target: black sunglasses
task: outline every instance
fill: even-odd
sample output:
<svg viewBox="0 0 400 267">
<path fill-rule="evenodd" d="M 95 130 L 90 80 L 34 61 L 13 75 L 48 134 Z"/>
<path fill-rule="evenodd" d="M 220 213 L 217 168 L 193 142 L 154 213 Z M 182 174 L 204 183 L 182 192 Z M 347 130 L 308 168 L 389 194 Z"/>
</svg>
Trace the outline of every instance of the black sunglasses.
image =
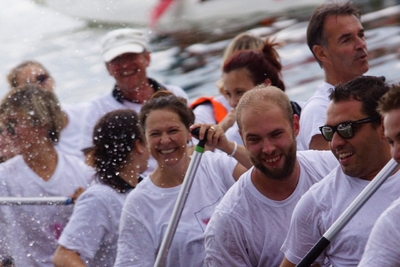
<svg viewBox="0 0 400 267">
<path fill-rule="evenodd" d="M 49 75 L 45 74 L 39 74 L 36 78 L 36 80 L 39 85 L 44 83 L 45 82 L 49 79 Z"/>
<path fill-rule="evenodd" d="M 376 121 L 381 118 L 379 117 L 381 116 L 377 116 L 373 117 L 370 117 L 362 119 L 356 121 L 348 122 L 341 123 L 336 126 L 329 126 L 327 125 L 319 127 L 320 130 L 323 136 L 326 141 L 331 141 L 335 132 L 336 132 L 340 135 L 339 136 L 345 139 L 349 139 L 353 137 L 354 135 L 354 126 L 357 125 L 365 123 L 370 123 Z"/>
<path fill-rule="evenodd" d="M 2 134 L 4 129 L 6 129 L 9 134 L 13 136 L 16 135 L 15 128 L 14 128 L 16 124 L 8 123 L 5 125 L 1 125 L 0 128 L 0 134 Z"/>
</svg>

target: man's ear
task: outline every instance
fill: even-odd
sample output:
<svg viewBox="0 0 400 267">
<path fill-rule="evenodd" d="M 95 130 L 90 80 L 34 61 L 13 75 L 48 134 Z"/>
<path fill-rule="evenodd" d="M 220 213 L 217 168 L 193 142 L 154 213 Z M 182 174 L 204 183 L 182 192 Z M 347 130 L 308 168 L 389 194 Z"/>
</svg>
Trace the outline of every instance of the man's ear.
<svg viewBox="0 0 400 267">
<path fill-rule="evenodd" d="M 312 50 L 314 54 L 320 62 L 325 62 L 327 59 L 327 55 L 326 51 L 324 47 L 320 45 L 314 45 L 312 49 Z"/>
<path fill-rule="evenodd" d="M 296 114 L 294 114 L 293 117 L 293 128 L 295 137 L 297 137 L 297 136 L 299 133 L 300 129 L 299 116 Z"/>
</svg>

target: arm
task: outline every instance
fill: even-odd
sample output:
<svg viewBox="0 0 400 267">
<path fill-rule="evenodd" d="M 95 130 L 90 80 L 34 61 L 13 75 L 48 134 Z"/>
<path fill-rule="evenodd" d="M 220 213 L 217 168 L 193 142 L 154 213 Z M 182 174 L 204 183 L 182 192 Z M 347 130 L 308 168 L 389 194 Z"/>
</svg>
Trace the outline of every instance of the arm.
<svg viewBox="0 0 400 267">
<path fill-rule="evenodd" d="M 316 150 L 330 150 L 329 143 L 329 142 L 324 139 L 322 135 L 323 134 L 316 134 L 318 135 L 314 135 L 311 140 L 309 145 L 309 149 Z"/>
<path fill-rule="evenodd" d="M 236 117 L 235 119 L 236 114 L 235 109 L 231 109 L 227 115 L 225 116 L 223 120 L 218 123 L 218 127 L 219 125 L 223 130 L 224 132 L 231 127 L 235 122 Z"/>
<path fill-rule="evenodd" d="M 59 245 L 56 250 L 52 261 L 55 267 L 70 267 L 68 266 L 75 267 L 86 267 L 86 266 L 80 257 L 79 254 L 74 251 L 68 249 L 64 247 Z"/>
<path fill-rule="evenodd" d="M 200 127 L 199 137 L 195 137 L 202 141 L 205 135 L 207 130 L 212 127 L 216 130 L 209 130 L 207 133 L 207 141 L 206 145 L 212 149 L 217 148 L 229 155 L 231 155 L 243 166 L 248 169 L 252 167 L 252 164 L 246 150 L 244 146 L 238 145 L 234 154 L 235 142 L 229 141 L 226 137 L 224 132 L 221 127 L 217 125 L 207 124 L 195 124 L 190 127 L 191 131 L 192 130 Z"/>
</svg>

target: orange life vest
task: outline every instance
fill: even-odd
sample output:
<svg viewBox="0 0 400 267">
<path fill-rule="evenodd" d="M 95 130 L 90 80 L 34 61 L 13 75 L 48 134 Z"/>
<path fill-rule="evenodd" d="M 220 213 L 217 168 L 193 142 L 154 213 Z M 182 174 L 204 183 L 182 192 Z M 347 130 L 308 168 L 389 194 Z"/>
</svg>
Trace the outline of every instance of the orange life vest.
<svg viewBox="0 0 400 267">
<path fill-rule="evenodd" d="M 217 123 L 221 122 L 228 113 L 228 112 L 224 106 L 219 102 L 214 99 L 214 97 L 200 97 L 190 104 L 190 108 L 193 109 L 194 109 L 199 105 L 201 105 L 207 103 L 211 103 L 213 107 L 214 112 L 214 116 L 216 123 Z"/>
</svg>

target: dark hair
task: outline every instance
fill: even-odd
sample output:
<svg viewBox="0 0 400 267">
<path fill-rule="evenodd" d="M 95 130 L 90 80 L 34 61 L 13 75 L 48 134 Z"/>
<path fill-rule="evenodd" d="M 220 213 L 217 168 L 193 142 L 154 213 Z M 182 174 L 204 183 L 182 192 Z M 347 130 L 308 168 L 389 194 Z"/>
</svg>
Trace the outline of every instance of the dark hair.
<svg viewBox="0 0 400 267">
<path fill-rule="evenodd" d="M 379 117 L 380 115 L 377 110 L 378 101 L 389 89 L 388 85 L 385 83 L 381 77 L 369 76 L 360 76 L 346 83 L 339 84 L 333 89 L 331 89 L 330 98 L 333 102 L 337 103 L 337 102 L 354 100 L 362 102 L 361 113 L 362 113 L 369 117 Z M 381 121 L 379 120 L 373 124 L 380 125 Z"/>
<path fill-rule="evenodd" d="M 42 69 L 50 76 L 50 74 L 48 70 L 40 63 L 36 61 L 32 60 L 28 60 L 24 61 L 15 67 L 11 69 L 10 73 L 7 75 L 7 79 L 9 83 L 12 88 L 15 88 L 21 85 L 17 83 L 18 78 L 18 75 L 20 75 L 21 70 L 25 68 L 26 66 L 35 65 Z"/>
<path fill-rule="evenodd" d="M 25 84 L 9 91 L 7 95 L 3 99 L 0 108 L 0 113 L 2 114 L 14 110 L 26 114 L 32 126 L 36 126 L 47 127 L 49 138 L 53 143 L 57 143 L 59 139 L 59 136 L 64 124 L 64 115 L 61 109 L 59 101 L 54 93 L 42 90 L 40 86 L 36 84 Z"/>
<path fill-rule="evenodd" d="M 127 109 L 113 111 L 106 114 L 98 120 L 94 128 L 93 135 L 93 144 L 95 145 L 87 150 L 90 155 L 90 164 L 96 169 L 95 179 L 99 182 L 107 185 L 122 193 L 132 188 L 132 187 L 119 176 L 119 171 L 125 166 L 128 157 L 135 145 L 136 140 L 144 144 L 145 141 L 143 131 L 139 124 L 138 115 L 135 111 Z"/>
<path fill-rule="evenodd" d="M 389 111 L 400 108 L 400 84 L 390 85 L 389 91 L 386 94 L 382 96 L 378 102 L 378 109 L 377 107 L 378 112 L 382 115 L 389 112 Z"/>
<path fill-rule="evenodd" d="M 316 45 L 325 46 L 327 45 L 326 40 L 327 39 L 324 31 L 326 18 L 329 16 L 353 15 L 360 20 L 361 16 L 361 12 L 358 8 L 354 6 L 352 2 L 326 2 L 315 9 L 310 19 L 309 24 L 307 30 L 307 43 L 316 60 L 321 67 L 321 63 L 315 55 L 312 48 Z"/>
<path fill-rule="evenodd" d="M 244 50 L 236 52 L 226 61 L 223 67 L 223 72 L 228 73 L 235 70 L 241 69 L 245 69 L 250 72 L 251 79 L 254 85 L 259 85 L 264 83 L 267 78 L 271 80 L 271 85 L 276 86 L 285 92 L 285 87 L 284 83 L 281 78 L 281 74 L 282 66 L 279 59 L 279 56 L 275 48 L 276 47 L 281 45 L 272 41 L 267 39 L 264 44 L 263 48 L 260 50 Z"/>
<path fill-rule="evenodd" d="M 188 129 L 194 122 L 195 116 L 192 109 L 188 107 L 186 99 L 176 96 L 170 92 L 165 90 L 163 90 L 155 93 L 149 101 L 148 101 L 142 106 L 140 116 L 140 122 L 144 130 L 146 130 L 145 127 L 146 120 L 151 111 L 158 110 L 168 110 L 175 113 L 179 116 L 180 120 L 185 126 Z"/>
</svg>

